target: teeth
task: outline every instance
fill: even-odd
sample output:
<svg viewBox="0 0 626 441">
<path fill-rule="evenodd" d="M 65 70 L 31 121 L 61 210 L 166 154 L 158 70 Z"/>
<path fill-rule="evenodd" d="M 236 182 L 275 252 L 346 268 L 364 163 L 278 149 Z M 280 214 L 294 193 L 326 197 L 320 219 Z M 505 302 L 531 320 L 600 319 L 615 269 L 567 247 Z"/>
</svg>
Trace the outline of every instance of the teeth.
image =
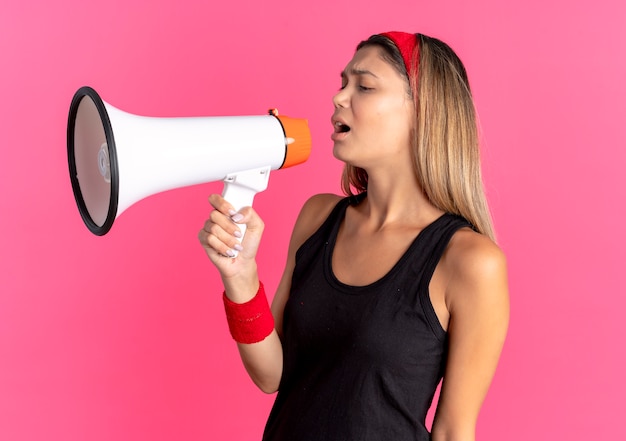
<svg viewBox="0 0 626 441">
<path fill-rule="evenodd" d="M 334 123 L 335 130 L 336 132 L 341 133 L 346 132 L 350 130 L 349 126 L 346 125 L 341 122 L 338 121 Z"/>
</svg>

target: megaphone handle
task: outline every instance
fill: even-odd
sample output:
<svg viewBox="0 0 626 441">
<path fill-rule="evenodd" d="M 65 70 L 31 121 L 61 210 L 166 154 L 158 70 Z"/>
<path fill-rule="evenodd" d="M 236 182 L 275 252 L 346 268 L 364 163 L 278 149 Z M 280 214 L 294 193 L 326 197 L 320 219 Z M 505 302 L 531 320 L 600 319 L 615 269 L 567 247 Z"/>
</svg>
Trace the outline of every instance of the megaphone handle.
<svg viewBox="0 0 626 441">
<path fill-rule="evenodd" d="M 222 194 L 223 198 L 231 204 L 237 212 L 245 206 L 252 206 L 253 201 L 256 194 L 266 189 L 268 184 L 271 167 L 268 166 L 260 168 L 229 174 L 224 180 L 224 189 Z M 246 228 L 246 224 L 238 224 L 242 234 L 240 242 L 245 234 Z M 234 257 L 238 254 L 236 250 L 233 250 L 235 254 Z"/>
</svg>

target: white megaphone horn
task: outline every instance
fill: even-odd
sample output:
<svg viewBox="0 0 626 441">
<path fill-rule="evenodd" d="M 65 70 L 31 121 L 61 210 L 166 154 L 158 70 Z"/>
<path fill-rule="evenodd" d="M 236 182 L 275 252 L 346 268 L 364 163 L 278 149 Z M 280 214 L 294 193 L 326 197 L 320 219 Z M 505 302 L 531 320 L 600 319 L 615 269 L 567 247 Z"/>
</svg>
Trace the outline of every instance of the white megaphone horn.
<svg viewBox="0 0 626 441">
<path fill-rule="evenodd" d="M 311 143 L 310 131 L 306 120 L 278 115 L 276 111 L 270 111 L 270 115 L 167 118 L 138 116 L 124 112 L 103 101 L 95 90 L 89 87 L 82 87 L 75 94 L 71 103 L 67 131 L 67 144 L 70 178 L 76 202 L 84 223 L 92 233 L 100 236 L 107 233 L 118 216 L 135 202 L 156 193 L 180 187 L 221 180 L 225 182 L 223 196 L 237 209 L 252 205 L 255 194 L 267 188 L 270 171 L 297 165 L 307 160 L 310 153 Z"/>
</svg>

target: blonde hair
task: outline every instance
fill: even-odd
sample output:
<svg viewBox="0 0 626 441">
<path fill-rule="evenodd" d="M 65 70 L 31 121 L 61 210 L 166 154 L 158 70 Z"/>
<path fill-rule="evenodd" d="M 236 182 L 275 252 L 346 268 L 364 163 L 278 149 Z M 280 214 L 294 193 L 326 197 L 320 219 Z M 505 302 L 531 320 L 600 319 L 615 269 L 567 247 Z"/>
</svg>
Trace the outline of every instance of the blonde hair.
<svg viewBox="0 0 626 441">
<path fill-rule="evenodd" d="M 431 203 L 442 211 L 464 217 L 477 231 L 495 241 L 495 235 L 481 177 L 479 139 L 475 110 L 466 71 L 461 61 L 448 45 L 437 39 L 417 34 L 418 44 L 412 60 L 418 67 L 410 70 L 418 74 L 409 78 L 399 51 L 393 42 L 384 36 L 376 35 L 358 45 L 357 50 L 366 46 L 377 45 L 383 48 L 383 58 L 391 63 L 407 80 L 415 106 L 413 146 L 413 166 L 420 186 Z M 342 178 L 342 189 L 348 196 L 367 191 L 367 172 L 363 169 L 346 164 Z"/>
</svg>

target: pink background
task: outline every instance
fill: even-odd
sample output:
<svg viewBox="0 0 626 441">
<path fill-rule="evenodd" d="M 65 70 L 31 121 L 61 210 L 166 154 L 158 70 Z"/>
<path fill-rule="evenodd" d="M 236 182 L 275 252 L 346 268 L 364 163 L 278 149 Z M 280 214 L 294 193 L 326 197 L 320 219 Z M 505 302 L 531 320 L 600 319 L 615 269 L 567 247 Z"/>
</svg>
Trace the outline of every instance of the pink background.
<svg viewBox="0 0 626 441">
<path fill-rule="evenodd" d="M 468 67 L 483 130 L 484 174 L 500 240 L 510 262 L 512 321 L 502 360 L 479 421 L 478 438 L 483 441 L 625 439 L 624 410 L 625 261 L 626 139 L 626 7 L 622 1 L 444 1 L 388 0 L 380 4 L 353 0 L 196 2 L 110 0 L 106 2 L 4 0 L 0 8 L 0 146 L 2 154 L 0 232 L 0 440 L 259 440 L 273 397 L 261 394 L 248 380 L 229 337 L 221 304 L 219 279 L 197 243 L 196 234 L 208 214 L 207 194 L 222 191 L 219 182 L 154 195 L 125 211 L 105 238 L 94 237 L 83 225 L 74 202 L 67 170 L 65 135 L 68 107 L 74 91 L 83 85 L 92 85 L 107 101 L 127 111 L 154 116 L 238 115 L 262 114 L 271 106 L 287 115 L 308 118 L 315 143 L 311 158 L 303 166 L 272 173 L 269 189 L 258 196 L 255 205 L 266 221 L 267 231 L 259 258 L 261 276 L 271 292 L 278 282 L 292 224 L 303 201 L 316 192 L 339 192 L 340 164 L 332 158 L 330 135 L 331 96 L 339 86 L 339 73 L 350 58 L 357 42 L 373 33 L 392 29 L 418 31 L 444 39 L 457 51 Z"/>
</svg>

